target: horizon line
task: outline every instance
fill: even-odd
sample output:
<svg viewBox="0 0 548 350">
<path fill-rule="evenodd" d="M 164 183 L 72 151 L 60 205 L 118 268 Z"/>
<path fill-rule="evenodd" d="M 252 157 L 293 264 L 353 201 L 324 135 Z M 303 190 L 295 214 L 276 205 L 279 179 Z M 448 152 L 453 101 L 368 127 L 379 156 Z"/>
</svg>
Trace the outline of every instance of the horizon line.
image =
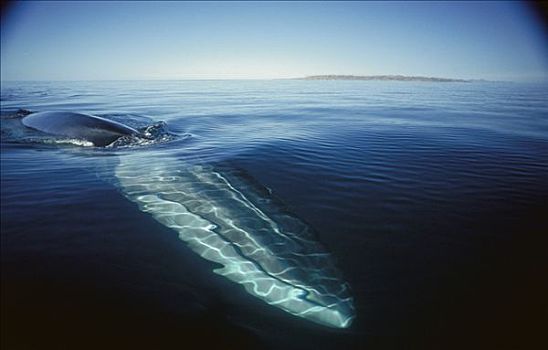
<svg viewBox="0 0 548 350">
<path fill-rule="evenodd" d="M 499 79 L 495 80 L 482 78 L 453 78 L 433 76 L 419 75 L 387 74 L 355 75 L 356 74 L 315 74 L 296 77 L 279 77 L 275 78 L 271 77 L 252 77 L 210 78 L 132 78 L 110 79 L 0 79 L 0 82 L 64 82 L 105 81 L 192 81 L 260 81 L 283 80 L 304 80 L 311 77 L 334 76 L 357 77 L 394 77 L 417 78 L 438 79 L 459 80 L 473 82 L 510 82 L 514 83 L 519 82 L 546 82 L 546 79 L 533 79 L 515 80 Z M 376 81 L 374 80 L 360 80 L 363 81 Z M 319 82 L 324 80 L 318 79 Z M 347 79 L 353 81 L 357 80 Z M 338 79 L 342 80 L 346 79 Z M 404 82 L 408 81 L 400 81 Z"/>
</svg>

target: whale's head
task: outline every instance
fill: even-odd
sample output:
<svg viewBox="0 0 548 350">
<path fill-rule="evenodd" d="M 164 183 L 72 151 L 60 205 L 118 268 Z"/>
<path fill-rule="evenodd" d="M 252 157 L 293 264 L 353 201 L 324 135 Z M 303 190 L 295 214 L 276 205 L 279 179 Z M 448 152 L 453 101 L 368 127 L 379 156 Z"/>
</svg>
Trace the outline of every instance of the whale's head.
<svg viewBox="0 0 548 350">
<path fill-rule="evenodd" d="M 285 245 L 263 245 L 260 252 L 254 251 L 251 255 L 247 251 L 247 242 L 242 240 L 237 242 L 237 250 L 231 247 L 223 246 L 224 242 L 214 243 L 210 235 L 208 243 L 210 247 L 221 249 L 222 254 L 214 259 L 225 266 L 214 271 L 244 286 L 247 292 L 262 299 L 269 304 L 277 307 L 289 313 L 332 328 L 348 328 L 352 323 L 355 317 L 354 302 L 349 285 L 342 277 L 339 271 L 333 264 L 330 254 L 323 251 L 319 244 L 311 242 L 307 244 L 314 252 L 304 250 L 288 239 L 284 240 Z M 191 241 L 191 248 L 202 250 L 202 246 Z M 212 250 L 203 250 L 210 257 Z M 284 232 L 289 236 L 290 232 Z M 273 230 L 272 235 L 277 233 Z"/>
<path fill-rule="evenodd" d="M 352 297 L 346 293 L 339 293 L 338 295 L 326 294 L 322 294 L 315 290 L 306 290 L 302 288 L 295 288 L 295 301 L 288 301 L 286 307 L 288 312 L 326 326 L 334 328 L 346 328 L 350 327 L 355 317 L 355 311 Z M 348 288 L 348 284 L 342 284 L 341 288 Z"/>
</svg>

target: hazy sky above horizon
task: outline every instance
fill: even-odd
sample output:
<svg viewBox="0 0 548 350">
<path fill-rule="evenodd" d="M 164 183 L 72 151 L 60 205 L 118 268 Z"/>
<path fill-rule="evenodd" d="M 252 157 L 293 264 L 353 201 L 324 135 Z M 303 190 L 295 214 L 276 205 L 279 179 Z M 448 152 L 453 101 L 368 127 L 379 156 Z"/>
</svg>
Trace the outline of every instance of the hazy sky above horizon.
<svg viewBox="0 0 548 350">
<path fill-rule="evenodd" d="M 13 5 L 2 22 L 1 49 L 1 80 L 186 79 L 247 78 L 282 78 L 321 74 L 352 74 L 359 75 L 394 74 L 501 80 L 548 80 L 547 37 L 541 25 L 525 5 L 513 2 L 434 2 L 412 3 L 388 2 L 255 2 L 26 2 Z"/>
</svg>

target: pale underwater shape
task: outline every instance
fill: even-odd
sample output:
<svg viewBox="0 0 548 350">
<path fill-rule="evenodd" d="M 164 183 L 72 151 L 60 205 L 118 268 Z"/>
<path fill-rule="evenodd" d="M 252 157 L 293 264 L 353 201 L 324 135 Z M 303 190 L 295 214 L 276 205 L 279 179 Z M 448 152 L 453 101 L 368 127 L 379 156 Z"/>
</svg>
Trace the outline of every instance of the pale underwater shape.
<svg viewBox="0 0 548 350">
<path fill-rule="evenodd" d="M 184 163 L 175 159 L 165 159 L 155 161 L 153 156 L 145 157 L 140 153 L 121 156 L 115 174 L 119 186 L 126 197 L 138 204 L 142 211 L 149 213 L 162 224 L 178 232 L 180 239 L 186 242 L 191 249 L 206 259 L 224 265 L 213 271 L 243 286 L 247 292 L 289 313 L 329 327 L 345 328 L 350 326 L 355 316 L 353 303 L 348 284 L 343 281 L 330 256 L 314 237 L 308 225 L 285 212 L 268 197 L 251 190 L 244 193 L 231 184 L 227 177 L 209 167 L 194 166 L 186 168 Z"/>
</svg>

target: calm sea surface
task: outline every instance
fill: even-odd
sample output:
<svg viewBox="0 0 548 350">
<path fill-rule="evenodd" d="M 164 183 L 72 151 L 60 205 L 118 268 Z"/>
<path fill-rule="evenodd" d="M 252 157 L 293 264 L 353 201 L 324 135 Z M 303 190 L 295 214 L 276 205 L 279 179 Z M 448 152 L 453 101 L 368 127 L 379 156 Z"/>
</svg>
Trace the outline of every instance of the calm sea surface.
<svg viewBox="0 0 548 350">
<path fill-rule="evenodd" d="M 1 180 L 2 344 L 8 348 L 174 348 L 199 348 L 308 349 L 493 347 L 502 348 L 529 345 L 542 333 L 547 308 L 546 255 L 548 224 L 548 85 L 536 84 L 498 83 L 436 83 L 280 80 L 264 81 L 4 82 L 1 91 L 2 136 Z M 353 290 L 357 317 L 350 329 L 330 329 L 290 315 L 244 292 L 242 287 L 213 273 L 214 264 L 197 256 L 171 231 L 125 198 L 109 175 L 118 155 L 137 157 L 145 169 L 149 162 L 164 162 L 176 167 L 211 166 L 239 176 L 241 183 L 267 189 L 293 214 L 313 227 Z M 60 110 L 94 114 L 136 126 L 161 125 L 167 137 L 156 143 L 98 149 L 61 143 L 25 130 L 14 116 L 18 109 L 33 111 Z"/>
</svg>

